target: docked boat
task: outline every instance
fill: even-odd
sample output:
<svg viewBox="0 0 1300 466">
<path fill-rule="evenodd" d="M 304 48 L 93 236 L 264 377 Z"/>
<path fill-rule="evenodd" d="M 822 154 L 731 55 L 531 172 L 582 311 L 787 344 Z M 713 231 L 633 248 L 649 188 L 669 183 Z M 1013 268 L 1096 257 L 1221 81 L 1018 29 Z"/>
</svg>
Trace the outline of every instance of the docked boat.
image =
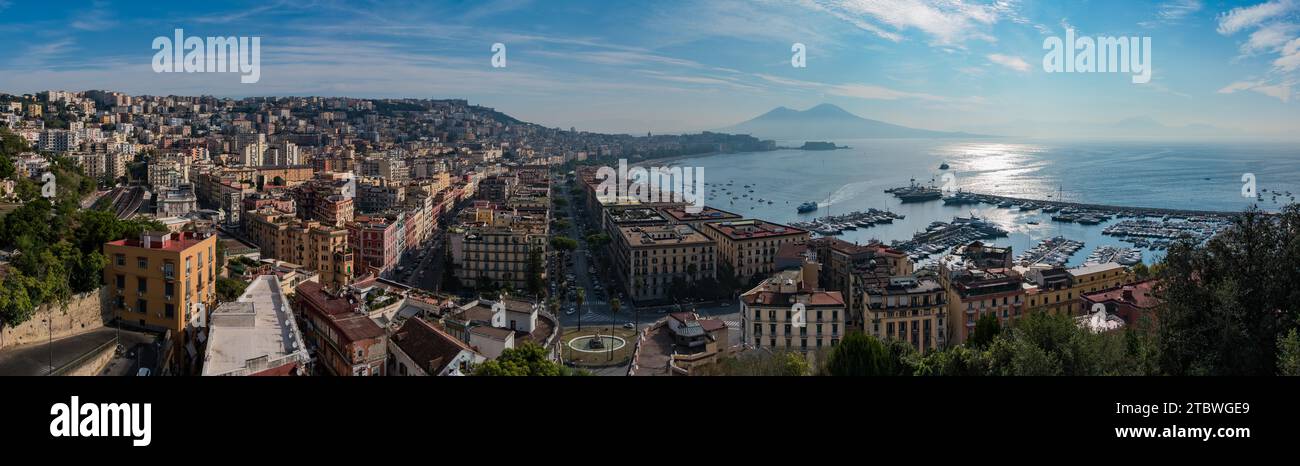
<svg viewBox="0 0 1300 466">
<path fill-rule="evenodd" d="M 937 188 L 923 187 L 919 187 L 915 189 L 898 195 L 899 199 L 904 203 L 923 202 L 942 199 L 943 196 L 941 191 Z"/>
</svg>

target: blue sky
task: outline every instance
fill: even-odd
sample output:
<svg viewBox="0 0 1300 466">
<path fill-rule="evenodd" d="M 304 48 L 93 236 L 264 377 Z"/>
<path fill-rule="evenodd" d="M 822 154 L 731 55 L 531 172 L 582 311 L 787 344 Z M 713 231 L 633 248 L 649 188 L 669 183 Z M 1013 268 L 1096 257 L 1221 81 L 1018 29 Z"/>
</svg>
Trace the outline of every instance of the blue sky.
<svg viewBox="0 0 1300 466">
<path fill-rule="evenodd" d="M 866 117 L 922 128 L 1006 133 L 1038 124 L 1059 128 L 1112 123 L 1131 118 L 1151 118 L 1170 126 L 1209 124 L 1246 137 L 1292 137 L 1300 124 L 1300 0 L 1042 1 L 882 0 L 740 0 L 566 1 L 562 0 L 157 2 L 0 0 L 0 92 L 107 89 L 131 93 L 235 96 L 290 95 L 463 98 L 545 125 L 627 133 L 694 131 L 727 126 L 780 106 L 803 109 L 827 101 Z M 263 78 L 256 84 L 240 84 L 237 74 L 155 74 L 151 68 L 153 37 L 170 36 L 176 27 L 199 36 L 261 36 Z M 1046 73 L 1042 67 L 1044 38 L 1064 35 L 1068 26 L 1085 36 L 1151 36 L 1154 71 L 1150 84 L 1133 84 L 1127 74 Z M 795 41 L 807 46 L 807 68 L 792 68 L 790 48 Z M 491 67 L 492 43 L 507 44 L 507 68 Z"/>
</svg>

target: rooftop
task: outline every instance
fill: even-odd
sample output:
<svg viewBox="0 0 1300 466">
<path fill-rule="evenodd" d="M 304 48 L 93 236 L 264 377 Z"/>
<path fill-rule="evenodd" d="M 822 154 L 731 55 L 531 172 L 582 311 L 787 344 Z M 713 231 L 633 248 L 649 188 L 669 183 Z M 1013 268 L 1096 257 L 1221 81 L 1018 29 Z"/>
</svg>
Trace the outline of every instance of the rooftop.
<svg viewBox="0 0 1300 466">
<path fill-rule="evenodd" d="M 418 317 L 407 320 L 399 330 L 392 336 L 392 342 L 417 363 L 422 365 L 422 369 L 432 374 L 439 372 L 462 351 L 475 351 L 466 344 Z"/>
<path fill-rule="evenodd" d="M 773 223 L 761 220 L 740 220 L 709 223 L 704 224 L 704 228 L 710 228 L 734 240 L 745 240 L 807 234 L 805 230 Z"/>
<path fill-rule="evenodd" d="M 1070 274 L 1076 277 L 1124 269 L 1124 267 L 1118 263 L 1110 262 L 1111 263 L 1095 264 L 1090 264 L 1071 269 L 1068 270 Z"/>
<path fill-rule="evenodd" d="M 712 243 L 710 239 L 688 225 L 656 225 L 652 226 L 642 226 L 620 227 L 619 231 L 625 242 L 633 248 L 642 247 L 662 246 L 701 245 Z"/>
<path fill-rule="evenodd" d="M 179 232 L 175 233 L 165 232 L 144 232 L 139 239 L 126 239 L 108 242 L 108 245 L 171 251 L 176 252 L 184 251 L 201 243 L 210 237 L 191 232 Z"/>
<path fill-rule="evenodd" d="M 663 214 L 679 222 L 687 222 L 703 220 L 708 221 L 739 219 L 743 218 L 741 215 L 707 206 L 704 206 L 700 212 L 696 213 L 691 213 L 686 210 L 690 207 L 684 206 L 674 206 L 661 209 Z"/>
<path fill-rule="evenodd" d="M 236 301 L 223 304 L 212 312 L 207 345 L 202 372 L 203 376 L 220 375 L 246 375 L 297 362 L 305 362 L 308 358 L 301 335 L 276 276 L 264 275 L 254 279 Z"/>
</svg>

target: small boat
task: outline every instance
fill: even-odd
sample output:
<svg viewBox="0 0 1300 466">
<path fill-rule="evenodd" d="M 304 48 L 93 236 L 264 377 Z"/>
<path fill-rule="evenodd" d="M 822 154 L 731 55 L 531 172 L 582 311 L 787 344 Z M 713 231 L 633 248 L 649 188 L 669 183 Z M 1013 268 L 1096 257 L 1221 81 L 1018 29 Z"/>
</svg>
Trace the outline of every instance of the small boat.
<svg viewBox="0 0 1300 466">
<path fill-rule="evenodd" d="M 816 211 L 818 207 L 817 203 L 813 202 L 806 202 L 797 207 L 797 213 L 806 213 Z"/>
<path fill-rule="evenodd" d="M 951 167 L 946 163 L 942 163 L 939 168 L 941 170 L 947 170 Z"/>
</svg>

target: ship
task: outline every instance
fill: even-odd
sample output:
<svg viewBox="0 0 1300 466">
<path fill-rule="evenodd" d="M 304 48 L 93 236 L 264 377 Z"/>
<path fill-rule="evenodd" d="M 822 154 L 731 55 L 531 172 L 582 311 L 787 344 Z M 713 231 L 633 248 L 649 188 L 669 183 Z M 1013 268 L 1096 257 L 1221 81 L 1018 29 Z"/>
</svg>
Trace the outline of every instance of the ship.
<svg viewBox="0 0 1300 466">
<path fill-rule="evenodd" d="M 923 187 L 918 188 L 899 195 L 898 196 L 901 201 L 905 203 L 916 202 L 924 202 L 934 200 L 942 199 L 943 196 L 941 191 L 937 188 Z"/>
<path fill-rule="evenodd" d="M 817 203 L 813 202 L 806 202 L 800 205 L 799 205 L 797 209 L 798 213 L 806 213 L 816 211 L 818 207 Z"/>
</svg>

